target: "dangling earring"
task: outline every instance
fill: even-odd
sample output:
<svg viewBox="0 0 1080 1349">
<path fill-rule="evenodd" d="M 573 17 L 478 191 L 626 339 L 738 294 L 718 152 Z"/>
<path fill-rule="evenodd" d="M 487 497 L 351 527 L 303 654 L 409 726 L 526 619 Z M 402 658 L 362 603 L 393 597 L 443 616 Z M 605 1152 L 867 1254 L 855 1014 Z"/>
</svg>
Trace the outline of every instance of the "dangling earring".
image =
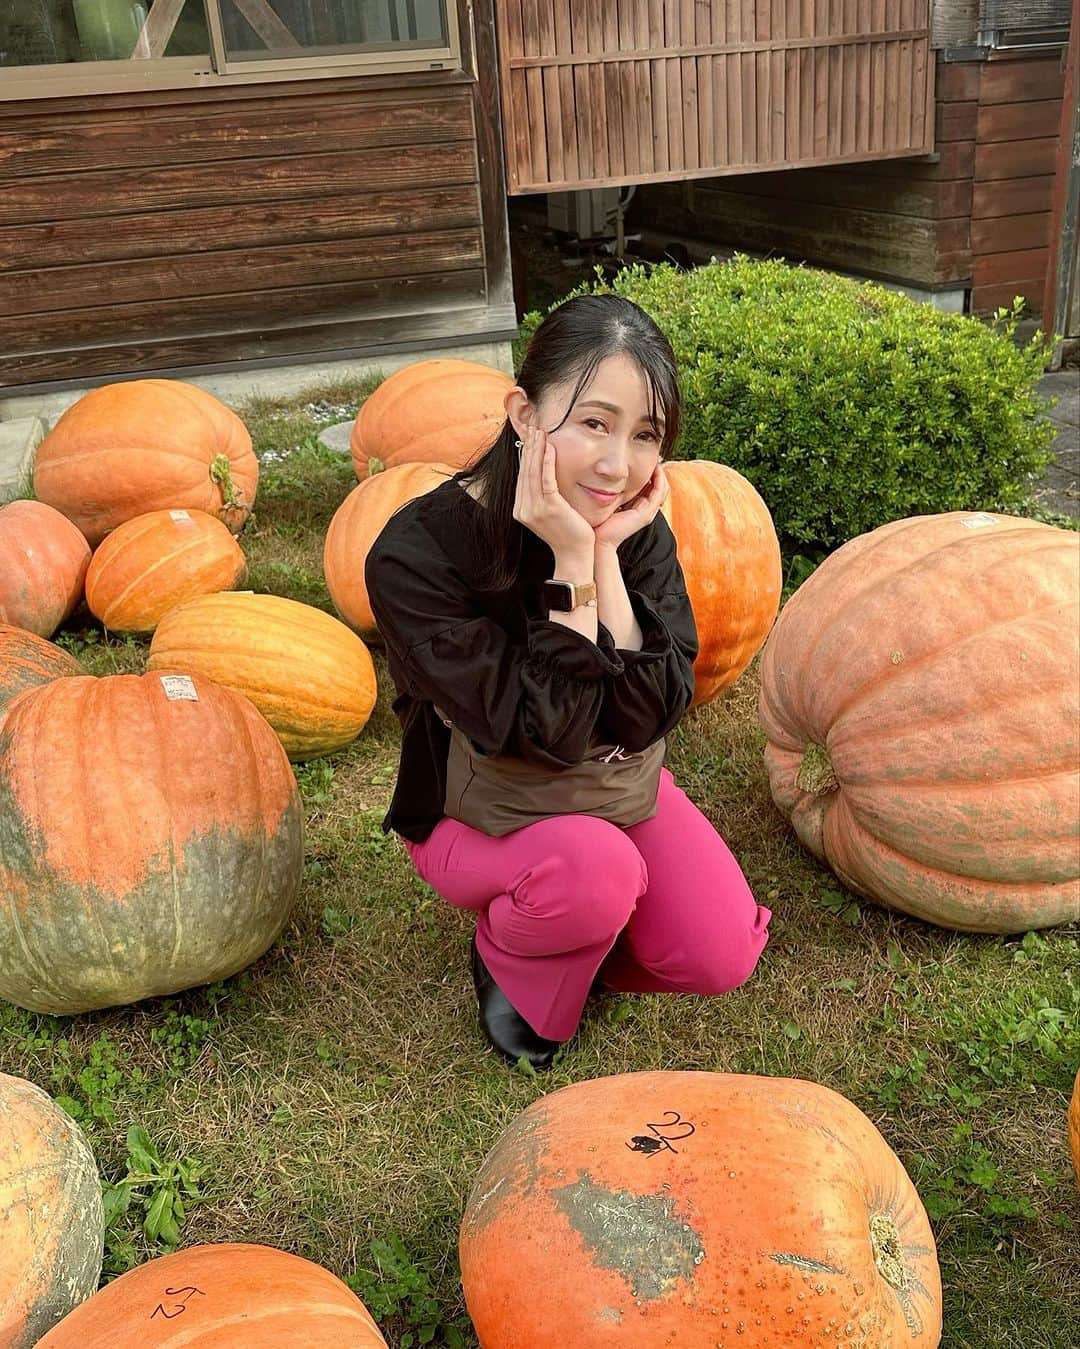
<svg viewBox="0 0 1080 1349">
<path fill-rule="evenodd" d="M 520 452 L 523 448 L 523 442 L 519 439 L 515 439 L 514 444 L 515 448 Z"/>
</svg>

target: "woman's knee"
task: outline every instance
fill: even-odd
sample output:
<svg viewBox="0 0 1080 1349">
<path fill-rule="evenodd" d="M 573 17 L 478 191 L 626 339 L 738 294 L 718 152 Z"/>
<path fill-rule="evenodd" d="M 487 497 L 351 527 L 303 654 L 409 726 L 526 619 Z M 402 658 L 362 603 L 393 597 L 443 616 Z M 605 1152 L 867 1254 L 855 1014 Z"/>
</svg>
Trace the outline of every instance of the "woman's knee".
<svg viewBox="0 0 1080 1349">
<path fill-rule="evenodd" d="M 542 864 L 533 870 L 526 883 L 516 886 L 516 899 L 530 907 L 539 903 L 546 916 L 570 921 L 581 946 L 603 941 L 621 932 L 648 884 L 647 868 L 639 851 L 620 828 L 596 817 L 580 816 L 545 822 L 551 826 L 550 849 Z"/>
<path fill-rule="evenodd" d="M 695 967 L 692 974 L 695 985 L 693 991 L 707 995 L 717 995 L 729 992 L 747 982 L 754 972 L 768 939 L 767 925 L 771 915 L 768 909 L 757 908 L 753 922 L 747 927 L 724 935 L 723 940 L 718 940 L 710 945 L 704 944 L 695 951 Z"/>
</svg>

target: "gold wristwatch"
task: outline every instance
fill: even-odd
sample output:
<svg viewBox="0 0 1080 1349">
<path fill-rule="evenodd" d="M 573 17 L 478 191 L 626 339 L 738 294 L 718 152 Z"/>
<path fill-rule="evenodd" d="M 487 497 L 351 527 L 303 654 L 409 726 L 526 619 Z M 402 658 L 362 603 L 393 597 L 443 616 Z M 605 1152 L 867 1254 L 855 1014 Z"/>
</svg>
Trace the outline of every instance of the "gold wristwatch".
<svg viewBox="0 0 1080 1349">
<path fill-rule="evenodd" d="M 548 610 L 558 612 L 570 612 L 579 607 L 597 607 L 597 590 L 595 581 L 577 584 L 567 581 L 551 579 L 545 581 L 543 587 L 543 597 Z"/>
</svg>

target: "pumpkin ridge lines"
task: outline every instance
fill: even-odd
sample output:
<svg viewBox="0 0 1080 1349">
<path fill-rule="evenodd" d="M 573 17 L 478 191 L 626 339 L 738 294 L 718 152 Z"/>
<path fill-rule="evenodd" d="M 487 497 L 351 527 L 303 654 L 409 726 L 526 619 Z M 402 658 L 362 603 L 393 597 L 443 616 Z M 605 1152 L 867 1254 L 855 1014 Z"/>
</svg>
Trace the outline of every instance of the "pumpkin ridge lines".
<svg viewBox="0 0 1080 1349">
<path fill-rule="evenodd" d="M 171 705 L 156 695 L 163 687 L 158 680 L 157 690 L 148 683 L 143 685 L 153 725 L 157 733 L 158 760 L 161 766 L 156 776 L 159 781 L 166 784 L 165 812 L 167 819 L 167 835 L 165 839 L 164 859 L 168 865 L 169 887 L 171 891 L 174 922 L 174 941 L 168 968 L 176 969 L 182 945 L 183 925 L 181 915 L 181 902 L 178 872 L 181 863 L 182 851 L 178 856 L 176 836 L 176 815 L 171 798 L 173 775 L 168 772 L 167 753 L 165 747 L 172 743 L 164 714 Z"/>
<path fill-rule="evenodd" d="M 135 575 L 119 594 L 114 597 L 109 607 L 110 611 L 114 610 L 126 600 L 135 588 L 144 583 L 164 566 L 175 562 L 180 556 L 206 542 L 207 536 L 200 532 L 192 538 L 179 542 L 175 550 L 166 555 L 160 555 L 142 571 Z M 102 621 L 105 626 L 109 626 L 103 615 Z M 132 543 L 140 541 L 132 539 Z"/>
<path fill-rule="evenodd" d="M 839 850 L 841 854 L 862 854 L 862 870 L 874 877 L 879 888 L 889 893 L 882 902 L 903 913 L 960 931 L 987 933 L 1007 931 L 1026 931 L 1034 927 L 1042 928 L 1080 919 L 1080 889 L 1075 903 L 1066 911 L 1060 901 L 1069 898 L 1067 882 L 990 881 L 922 861 L 876 836 L 849 810 L 851 823 L 868 838 L 872 847 L 849 845 Z M 917 889 L 913 894 L 902 890 L 885 873 L 885 864 L 892 858 L 899 859 L 907 873 L 916 872 L 920 878 L 942 878 L 953 883 L 952 888 L 936 883 L 935 892 L 947 896 L 945 903 Z M 1053 892 L 1058 901 L 1058 909 L 1047 904 L 1045 913 L 1034 912 L 1029 903 L 1033 890 Z M 834 833 L 825 839 L 825 856 L 830 866 L 837 870 L 837 839 Z M 841 880 L 860 895 L 869 895 L 866 883 L 852 878 L 840 864 Z M 957 885 L 978 894 L 980 902 L 977 909 L 954 896 Z M 1022 921 L 1024 926 L 1003 928 L 996 925 L 1005 919 Z M 963 905 L 956 915 L 952 911 L 958 902 Z M 973 916 L 985 920 L 980 923 L 972 921 Z M 824 831 L 828 835 L 828 817 Z"/>
<path fill-rule="evenodd" d="M 1000 789 L 1004 782 L 1013 783 L 1038 781 L 1061 777 L 1074 778 L 1077 770 L 1076 765 L 1047 770 L 1039 766 L 1026 773 L 1009 770 L 1005 778 L 991 778 L 980 780 L 965 777 L 945 780 L 939 778 L 917 777 L 890 778 L 880 777 L 860 778 L 857 784 L 851 784 L 843 788 L 850 793 L 877 786 L 894 784 L 906 788 L 916 787 L 928 791 L 980 791 L 990 789 Z"/>
<path fill-rule="evenodd" d="M 241 723 L 242 735 L 247 748 L 247 761 L 255 766 L 255 772 L 248 775 L 253 787 L 256 825 L 255 836 L 259 837 L 258 860 L 258 894 L 268 894 L 266 882 L 273 834 L 267 827 L 267 810 L 264 798 L 260 760 L 244 704 L 235 705 L 235 715 Z M 290 803 L 286 802 L 278 823 L 284 819 Z M 288 773 L 295 779 L 290 766 Z"/>
<path fill-rule="evenodd" d="M 37 774 L 29 774 L 28 793 L 29 800 L 24 803 L 14 781 L 10 780 L 7 789 L 12 799 L 12 815 L 18 827 L 26 834 L 30 833 L 31 826 L 40 833 L 38 804 L 39 800 Z M 26 962 L 43 987 L 50 988 L 51 984 L 49 973 L 36 951 L 31 947 L 20 917 L 17 897 L 13 890 L 9 890 L 10 896 L 9 907 L 12 920 Z M 39 726 L 46 720 L 41 713 L 35 718 L 35 704 L 31 702 L 30 712 L 26 716 L 30 724 L 32 742 L 36 738 Z M 57 684 L 42 686 L 51 691 L 41 701 L 47 704 L 53 700 L 52 691 Z M 44 856 L 44 846 L 39 846 L 36 850 L 28 840 L 28 851 L 32 857 L 35 850 L 39 855 Z M 5 779 L 0 775 L 0 800 L 5 792 Z M 80 727 L 76 725 L 73 729 L 77 738 Z"/>
<path fill-rule="evenodd" d="M 998 541 L 1010 533 L 1034 535 L 1039 542 L 1036 550 L 1027 550 L 1023 556 L 1029 556 L 1031 551 L 1040 551 L 1046 541 L 1046 536 L 1041 529 L 1022 528 L 1002 531 L 982 536 L 967 534 L 937 545 L 896 567 L 888 568 L 878 577 L 849 597 L 821 627 L 808 648 L 804 648 L 800 655 L 800 666 L 803 671 L 810 670 L 819 647 L 838 622 L 851 622 L 851 607 L 857 603 L 861 605 L 865 599 L 882 589 L 895 584 L 899 578 L 923 565 L 929 559 L 937 560 L 944 553 L 956 549 L 974 550 L 981 542 Z M 851 567 L 858 563 L 862 571 L 866 571 L 866 559 L 905 530 L 884 528 L 890 532 L 876 542 L 878 546 L 862 549 L 846 563 Z M 894 522 L 913 526 L 928 517 L 915 517 L 910 521 Z M 831 559 L 840 557 L 841 550 L 832 555 L 814 576 L 820 575 Z M 889 667 L 894 670 L 915 668 L 906 661 L 903 667 Z M 1056 548 L 1061 546 L 1061 540 L 1052 539 L 1048 542 Z M 1008 555 L 1005 561 L 1014 561 L 1014 555 Z M 837 718 L 842 712 L 833 716 L 834 725 Z"/>
<path fill-rule="evenodd" d="M 990 623 L 985 623 L 959 637 L 912 660 L 905 660 L 898 665 L 888 664 L 877 675 L 854 690 L 846 702 L 833 712 L 831 735 L 844 715 L 870 690 L 877 691 L 891 680 L 907 675 L 930 664 L 944 654 L 953 652 L 968 643 L 980 640 L 988 633 L 1034 615 L 1060 609 L 1066 601 L 1055 600 Z M 812 644 L 812 651 L 820 644 L 816 642 Z"/>
<path fill-rule="evenodd" d="M 1002 705 L 1000 686 L 990 685 L 988 698 L 932 717 L 926 716 L 923 725 L 937 727 L 952 725 Z M 1034 680 L 1028 681 L 1021 689 L 1016 691 L 1016 697 L 1046 696 L 1050 698 L 1060 691 L 1060 679 L 1048 679 L 1044 686 Z M 867 729 L 857 732 L 849 732 L 842 745 L 838 744 L 834 735 L 834 751 L 838 751 L 869 737 L 881 736 L 881 725 L 875 722 Z"/>
<path fill-rule="evenodd" d="M 205 1335 L 235 1325 L 249 1326 L 286 1315 L 296 1315 L 294 1311 L 279 1305 L 262 1308 L 250 1307 L 229 1316 L 216 1315 L 212 1325 L 177 1327 L 175 1333 L 164 1339 L 155 1342 L 155 1349 L 183 1349 L 189 1345 L 198 1346 L 199 1342 Z M 319 1303 L 305 1300 L 303 1310 L 305 1316 L 332 1317 L 351 1322 L 357 1322 L 367 1330 L 371 1324 L 369 1318 L 361 1313 L 361 1309 L 333 1303 Z M 97 1342 L 91 1341 L 88 1349 L 98 1349 Z"/>
</svg>

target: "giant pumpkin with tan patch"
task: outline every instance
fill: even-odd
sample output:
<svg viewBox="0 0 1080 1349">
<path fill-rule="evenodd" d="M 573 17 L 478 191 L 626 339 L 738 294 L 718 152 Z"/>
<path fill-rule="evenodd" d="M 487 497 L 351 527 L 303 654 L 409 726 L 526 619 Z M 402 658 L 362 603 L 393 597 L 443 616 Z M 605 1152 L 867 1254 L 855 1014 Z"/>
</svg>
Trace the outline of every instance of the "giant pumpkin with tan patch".
<svg viewBox="0 0 1080 1349">
<path fill-rule="evenodd" d="M 701 1072 L 645 1072 L 584 1081 L 543 1097 L 517 1116 L 480 1169 L 469 1197 L 460 1233 L 460 1260 L 465 1297 L 482 1349 L 532 1349 L 559 1344 L 581 1349 L 790 1345 L 869 1349 L 935 1349 L 941 1335 L 941 1288 L 933 1235 L 916 1191 L 900 1163 L 871 1122 L 843 1096 L 807 1081 Z"/>
<path fill-rule="evenodd" d="M 157 674 L 60 678 L 14 697 L 0 722 L 0 996 L 32 1011 L 66 1014 L 128 1003 L 223 979 L 247 966 L 271 945 L 287 921 L 300 881 L 303 862 L 302 812 L 295 778 L 275 733 L 247 699 L 197 676 Z"/>
</svg>

